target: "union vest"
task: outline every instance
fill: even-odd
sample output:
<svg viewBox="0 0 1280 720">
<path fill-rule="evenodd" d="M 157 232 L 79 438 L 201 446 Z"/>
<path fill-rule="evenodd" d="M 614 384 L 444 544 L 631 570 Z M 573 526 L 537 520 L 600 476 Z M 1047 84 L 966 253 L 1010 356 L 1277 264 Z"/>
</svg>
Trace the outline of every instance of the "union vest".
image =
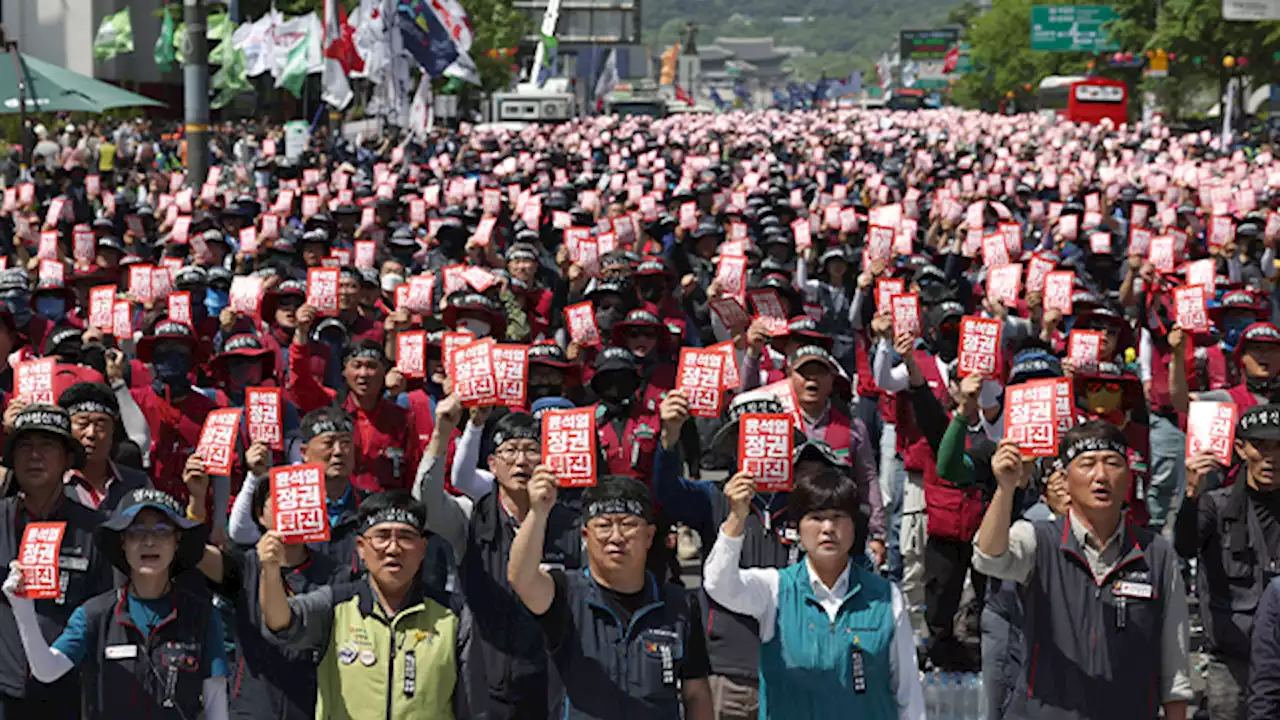
<svg viewBox="0 0 1280 720">
<path fill-rule="evenodd" d="M 205 644 L 213 610 L 211 594 L 175 582 L 173 594 L 173 611 L 145 636 L 132 622 L 127 606 L 126 589 L 120 589 L 101 594 L 85 604 L 86 632 L 92 651 L 81 666 L 83 717 L 88 720 L 143 717 L 155 720 L 191 720 L 201 714 L 203 682 L 210 675 L 212 654 Z"/>
<path fill-rule="evenodd" d="M 566 573 L 566 598 L 574 632 L 568 633 L 566 641 L 552 653 L 552 660 L 565 689 L 553 713 L 553 717 L 569 719 L 630 720 L 671 720 L 680 717 L 682 702 L 678 682 L 683 664 L 686 638 L 691 629 L 691 612 L 685 588 L 675 585 L 659 585 L 650 573 L 646 577 L 647 603 L 635 612 L 629 624 L 625 626 L 601 598 L 600 589 L 587 570 Z"/>
<path fill-rule="evenodd" d="M 806 562 L 799 562 L 780 571 L 775 635 L 760 649 L 760 718 L 826 718 L 845 717 L 875 720 L 895 720 L 899 717 L 890 659 L 894 636 L 891 583 L 850 563 L 849 587 L 834 622 L 815 598 Z"/>
<path fill-rule="evenodd" d="M 1034 523 L 1036 538 L 1036 565 L 1031 577 L 1019 589 L 1025 612 L 1025 662 L 1008 716 L 1013 720 L 1092 720 L 1098 718 L 1124 718 L 1128 720 L 1155 720 L 1161 706 L 1161 631 L 1165 610 L 1166 568 L 1172 565 L 1172 548 L 1160 537 L 1126 519 L 1118 542 L 1128 551 L 1107 576 L 1096 582 L 1066 517 L 1054 520 Z"/>
<path fill-rule="evenodd" d="M 552 694 L 543 634 L 537 621 L 511 589 L 507 579 L 507 569 L 514 532 L 506 519 L 497 492 L 492 492 L 477 502 L 471 517 L 469 537 L 459 576 L 468 607 L 475 619 L 472 641 L 467 648 L 468 689 L 475 692 L 468 705 L 474 713 L 489 720 L 534 720 L 546 718 Z M 573 571 L 583 567 L 580 517 L 576 511 L 560 503 L 552 507 L 543 547 L 542 565 Z"/>
</svg>

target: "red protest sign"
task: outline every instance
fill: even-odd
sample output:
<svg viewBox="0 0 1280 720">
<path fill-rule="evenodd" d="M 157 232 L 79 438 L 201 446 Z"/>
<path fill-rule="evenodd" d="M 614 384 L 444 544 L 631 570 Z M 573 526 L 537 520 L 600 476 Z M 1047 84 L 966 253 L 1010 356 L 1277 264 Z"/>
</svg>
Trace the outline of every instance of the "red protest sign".
<svg viewBox="0 0 1280 720">
<path fill-rule="evenodd" d="M 154 298 L 152 288 L 152 265 L 130 265 L 129 270 L 129 294 L 132 298 L 141 303 L 151 302 Z"/>
<path fill-rule="evenodd" d="M 1062 316 L 1072 315 L 1073 311 L 1072 299 L 1075 275 L 1074 271 L 1055 271 L 1047 274 L 1043 293 L 1043 308 L 1046 312 L 1056 310 L 1060 312 Z"/>
<path fill-rule="evenodd" d="M 1007 388 L 1006 399 L 1005 438 L 1017 444 L 1024 457 L 1050 457 L 1058 454 L 1058 442 L 1059 428 L 1055 379 L 1032 381 Z"/>
<path fill-rule="evenodd" d="M 919 298 L 916 293 L 905 293 L 891 296 L 890 305 L 892 310 L 893 330 L 895 337 L 902 334 L 920 335 L 921 329 Z"/>
<path fill-rule="evenodd" d="M 107 332 L 111 331 L 113 323 L 112 314 L 117 293 L 117 288 L 115 284 L 94 287 L 90 291 L 89 326 Z"/>
<path fill-rule="evenodd" d="M 29 599 L 55 599 L 61 597 L 61 587 L 59 575 L 59 560 L 61 543 L 66 527 L 66 522 L 32 522 L 27 524 L 24 530 L 19 550 L 19 562 L 22 566 L 25 583 L 24 596 Z"/>
<path fill-rule="evenodd" d="M 756 312 L 756 317 L 765 321 L 770 334 L 774 336 L 786 334 L 788 326 L 788 319 L 780 297 L 776 290 L 770 289 L 749 291 L 750 301 Z"/>
<path fill-rule="evenodd" d="M 25 399 L 28 403 L 55 404 L 55 399 L 53 389 L 53 375 L 56 358 L 46 358 L 17 363 L 14 369 L 15 374 L 13 388 L 17 397 Z"/>
<path fill-rule="evenodd" d="M 1211 258 L 1200 259 L 1186 264 L 1186 284 L 1190 286 L 1203 286 L 1207 297 L 1213 297 L 1216 292 L 1216 272 L 1215 261 Z"/>
<path fill-rule="evenodd" d="M 894 228 L 874 224 L 869 227 L 866 260 L 867 265 L 878 260 L 886 263 L 892 258 L 893 244 L 896 233 Z"/>
<path fill-rule="evenodd" d="M 441 273 L 444 294 L 446 297 L 458 292 L 466 291 L 467 281 L 465 274 L 466 270 L 466 266 L 462 265 L 453 265 L 442 268 Z"/>
<path fill-rule="evenodd" d="M 129 300 L 118 300 L 113 304 L 112 325 L 111 334 L 119 340 L 131 339 L 133 334 L 132 323 L 132 309 Z"/>
<path fill-rule="evenodd" d="M 496 384 L 498 404 L 514 408 L 524 408 L 527 402 L 529 347 L 525 345 L 495 344 L 492 348 L 492 361 Z"/>
<path fill-rule="evenodd" d="M 465 331 L 458 332 L 444 332 L 441 337 L 442 359 L 445 369 L 446 376 L 453 378 L 452 361 L 453 352 L 458 349 L 470 344 L 475 341 L 475 337 L 472 333 Z"/>
<path fill-rule="evenodd" d="M 1235 231 L 1233 217 L 1226 215 L 1215 215 L 1211 217 L 1209 232 L 1208 245 L 1211 250 L 1223 248 L 1234 236 Z"/>
<path fill-rule="evenodd" d="M 1094 232 L 1089 234 L 1089 239 L 1091 252 L 1095 255 L 1106 255 L 1111 253 L 1112 243 L 1112 238 L 1110 232 Z"/>
<path fill-rule="evenodd" d="M 65 280 L 65 267 L 62 261 L 41 259 L 39 262 L 38 275 L 39 282 L 44 283 L 46 282 L 63 284 Z"/>
<path fill-rule="evenodd" d="M 319 267 L 308 268 L 306 303 L 315 308 L 321 316 L 338 316 L 338 291 L 340 272 L 339 268 Z"/>
<path fill-rule="evenodd" d="M 1078 235 L 1080 216 L 1072 214 L 1059 217 L 1058 228 L 1062 238 L 1068 241 L 1074 241 Z"/>
<path fill-rule="evenodd" d="M 96 256 L 96 239 L 92 230 L 77 230 L 73 232 L 73 259 L 78 263 L 85 264 L 89 264 L 93 262 Z"/>
<path fill-rule="evenodd" d="M 1103 342 L 1105 338 L 1105 332 L 1099 331 L 1072 329 L 1068 339 L 1068 354 L 1067 359 L 1071 361 L 1077 371 L 1096 368 L 1101 361 Z"/>
<path fill-rule="evenodd" d="M 229 293 L 229 306 L 234 312 L 252 316 L 259 315 L 263 294 L 263 278 L 254 276 L 246 276 L 240 275 L 233 278 Z"/>
<path fill-rule="evenodd" d="M 248 226 L 241 229 L 239 233 L 239 253 L 247 255 L 257 254 L 258 246 L 258 236 L 257 229 L 252 226 Z"/>
<path fill-rule="evenodd" d="M 404 308 L 411 312 L 429 314 L 433 313 L 431 298 L 434 290 L 435 276 L 427 275 L 417 275 L 410 278 L 409 282 L 405 287 L 407 293 L 405 297 Z"/>
<path fill-rule="evenodd" d="M 1170 273 L 1174 271 L 1175 263 L 1175 249 L 1174 238 L 1171 234 L 1151 238 L 1149 245 L 1148 260 L 1159 273 Z"/>
<path fill-rule="evenodd" d="M 725 355 L 724 371 L 722 375 L 722 387 L 726 390 L 737 391 L 741 386 L 741 379 L 736 350 L 731 340 L 709 346 L 709 349 L 719 351 Z"/>
<path fill-rule="evenodd" d="M 422 330 L 415 331 L 402 331 L 397 336 L 396 366 L 404 376 L 411 378 L 425 378 L 425 362 L 426 332 Z"/>
<path fill-rule="evenodd" d="M 245 409 L 248 414 L 248 439 L 250 443 L 264 442 L 274 450 L 280 451 L 284 449 L 282 423 L 282 402 L 281 389 L 273 387 L 248 387 L 246 391 Z"/>
<path fill-rule="evenodd" d="M 376 243 L 372 240 L 357 240 L 354 244 L 354 263 L 357 268 L 374 268 L 376 260 Z"/>
<path fill-rule="evenodd" d="M 460 396 L 465 407 L 474 407 L 484 405 L 492 405 L 497 403 L 497 394 L 491 347 L 494 343 L 493 338 L 486 338 L 452 351 L 451 367 L 454 392 Z"/>
<path fill-rule="evenodd" d="M 1238 409 L 1234 402 L 1220 402 L 1192 401 L 1189 406 L 1187 417 L 1187 439 L 1186 454 L 1188 458 L 1207 450 L 1212 451 L 1216 459 L 1225 466 L 1231 466 L 1234 449 L 1234 439 Z"/>
<path fill-rule="evenodd" d="M 46 259 L 55 260 L 59 258 L 58 237 L 57 231 L 50 230 L 41 232 L 37 252 L 37 257 L 41 259 Z"/>
<path fill-rule="evenodd" d="M 806 219 L 797 219 L 791 223 L 791 227 L 795 241 L 795 247 L 797 252 L 802 252 L 807 249 L 812 245 L 811 229 Z"/>
<path fill-rule="evenodd" d="M 884 313 L 890 310 L 893 296 L 905 293 L 906 283 L 904 278 L 879 278 L 876 282 L 876 307 L 878 313 Z"/>
<path fill-rule="evenodd" d="M 987 298 L 992 301 L 999 301 L 1007 307 L 1016 307 L 1019 299 L 1022 268 L 1022 264 L 1014 263 L 994 267 L 988 266 L 987 289 Z"/>
<path fill-rule="evenodd" d="M 723 392 L 723 381 L 722 377 L 725 360 L 725 355 L 718 350 L 690 348 L 682 348 L 677 373 L 677 389 L 684 394 L 689 403 L 691 416 L 713 418 L 719 417 Z"/>
<path fill-rule="evenodd" d="M 983 262 L 988 269 L 1009 264 L 1010 260 L 1009 252 L 1003 235 L 999 233 L 983 236 L 982 242 Z"/>
<path fill-rule="evenodd" d="M 330 538 L 330 528 L 326 505 L 325 480 L 325 466 L 320 463 L 272 468 L 270 474 L 273 516 L 275 531 L 281 534 L 285 543 L 294 544 L 313 542 L 327 542 Z"/>
<path fill-rule="evenodd" d="M 734 297 L 724 296 L 709 300 L 708 305 L 726 328 L 732 331 L 744 329 L 750 325 L 750 317 Z"/>
<path fill-rule="evenodd" d="M 191 306 L 190 293 L 186 291 L 170 293 L 167 300 L 168 308 L 167 315 L 169 320 L 191 326 L 193 325 L 191 313 Z"/>
<path fill-rule="evenodd" d="M 755 478 L 757 492 L 784 492 L 792 490 L 792 455 L 794 447 L 794 418 L 788 414 L 745 414 L 739 419 L 738 450 L 738 471 L 752 474 Z"/>
<path fill-rule="evenodd" d="M 594 308 L 590 302 L 582 302 L 565 308 L 564 312 L 569 334 L 571 340 L 585 346 L 601 346 L 601 337 L 594 316 Z"/>
<path fill-rule="evenodd" d="M 203 460 L 207 474 L 211 476 L 222 476 L 229 475 L 234 460 L 235 444 L 238 433 L 242 410 L 238 408 L 213 410 L 206 416 L 195 453 Z"/>
<path fill-rule="evenodd" d="M 497 276 L 485 269 L 479 266 L 469 266 L 461 275 L 469 286 L 479 293 L 483 293 L 495 284 L 498 280 Z"/>
<path fill-rule="evenodd" d="M 1029 261 L 1027 271 L 1026 288 L 1027 292 L 1043 292 L 1045 279 L 1049 272 L 1052 272 L 1056 266 L 1055 262 L 1038 254 L 1034 254 Z"/>
<path fill-rule="evenodd" d="M 718 284 L 723 294 L 739 298 L 745 297 L 747 266 L 747 258 L 743 256 L 722 254 L 718 261 L 717 274 L 715 280 Z"/>
<path fill-rule="evenodd" d="M 595 415 L 593 407 L 576 409 L 548 411 L 541 418 L 541 448 L 544 461 L 556 476 L 560 487 L 593 487 L 597 481 L 597 445 Z"/>
<path fill-rule="evenodd" d="M 1207 311 L 1204 286 L 1174 287 L 1175 315 L 1177 324 L 1185 331 L 1189 332 L 1204 333 L 1209 331 L 1210 327 Z"/>
<path fill-rule="evenodd" d="M 679 209 L 679 224 L 682 229 L 691 230 L 697 228 L 697 206 L 695 202 L 684 202 Z"/>
<path fill-rule="evenodd" d="M 497 217 L 487 216 L 481 219 L 478 224 L 472 240 L 478 245 L 487 247 L 491 242 L 493 232 L 497 221 Z"/>
<path fill-rule="evenodd" d="M 1000 320 L 967 316 L 961 319 L 958 366 L 958 375 L 965 376 L 971 374 L 978 374 L 989 377 L 995 375 L 999 366 L 1002 325 Z"/>
</svg>

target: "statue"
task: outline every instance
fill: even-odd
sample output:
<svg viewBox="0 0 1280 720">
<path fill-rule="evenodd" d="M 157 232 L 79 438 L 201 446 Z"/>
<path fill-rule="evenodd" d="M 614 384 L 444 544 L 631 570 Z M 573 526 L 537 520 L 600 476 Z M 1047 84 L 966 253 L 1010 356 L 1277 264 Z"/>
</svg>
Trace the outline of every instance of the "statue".
<svg viewBox="0 0 1280 720">
<path fill-rule="evenodd" d="M 686 23 L 684 34 L 684 39 L 682 45 L 682 54 L 691 55 L 698 55 L 696 41 L 698 30 L 698 26 L 691 21 Z"/>
</svg>

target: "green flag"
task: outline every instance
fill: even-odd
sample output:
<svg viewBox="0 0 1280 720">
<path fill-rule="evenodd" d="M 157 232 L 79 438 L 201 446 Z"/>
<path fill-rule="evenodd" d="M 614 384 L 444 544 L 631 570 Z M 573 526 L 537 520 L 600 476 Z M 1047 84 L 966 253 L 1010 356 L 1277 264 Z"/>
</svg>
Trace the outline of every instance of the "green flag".
<svg viewBox="0 0 1280 720">
<path fill-rule="evenodd" d="M 160 34 L 156 42 L 154 53 L 154 59 L 159 69 L 163 72 L 168 72 L 171 68 L 175 58 L 175 51 L 174 46 L 175 38 L 173 17 L 166 6 Z"/>
<path fill-rule="evenodd" d="M 248 91 L 251 87 L 247 74 L 247 65 L 245 52 L 232 50 L 227 60 L 222 66 L 211 78 L 211 87 L 217 93 L 211 103 L 212 109 L 219 109 L 227 105 L 238 95 Z M 223 45 L 230 46 L 230 41 L 224 41 Z"/>
<path fill-rule="evenodd" d="M 450 76 L 442 87 L 441 86 L 440 94 L 445 95 L 451 95 L 458 94 L 465 85 L 466 83 L 458 77 Z"/>
<path fill-rule="evenodd" d="M 95 57 L 99 60 L 107 60 L 118 55 L 132 52 L 134 48 L 130 14 L 129 8 L 125 8 L 116 13 L 104 17 L 96 35 L 93 48 Z"/>
<path fill-rule="evenodd" d="M 220 41 L 229 39 L 235 31 L 236 27 L 235 23 L 231 22 L 229 15 L 225 13 L 218 13 L 213 15 L 208 16 L 207 21 L 206 38 L 211 41 Z"/>
<path fill-rule="evenodd" d="M 276 87 L 282 87 L 288 90 L 297 98 L 302 98 L 302 88 L 309 71 L 308 50 L 311 40 L 311 33 L 309 32 L 289 50 L 281 74 L 276 83 Z"/>
</svg>

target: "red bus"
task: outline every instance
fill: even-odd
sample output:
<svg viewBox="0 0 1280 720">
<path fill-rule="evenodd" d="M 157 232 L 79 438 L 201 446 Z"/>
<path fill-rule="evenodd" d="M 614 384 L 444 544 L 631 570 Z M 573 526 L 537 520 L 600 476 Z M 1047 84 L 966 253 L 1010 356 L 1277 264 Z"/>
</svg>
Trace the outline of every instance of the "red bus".
<svg viewBox="0 0 1280 720">
<path fill-rule="evenodd" d="M 1122 81 L 1099 78 L 1051 76 L 1041 82 L 1038 93 L 1040 113 L 1051 113 L 1054 117 L 1074 122 L 1095 124 L 1109 118 L 1116 127 L 1127 122 L 1128 104 L 1128 93 L 1126 85 Z"/>
</svg>

